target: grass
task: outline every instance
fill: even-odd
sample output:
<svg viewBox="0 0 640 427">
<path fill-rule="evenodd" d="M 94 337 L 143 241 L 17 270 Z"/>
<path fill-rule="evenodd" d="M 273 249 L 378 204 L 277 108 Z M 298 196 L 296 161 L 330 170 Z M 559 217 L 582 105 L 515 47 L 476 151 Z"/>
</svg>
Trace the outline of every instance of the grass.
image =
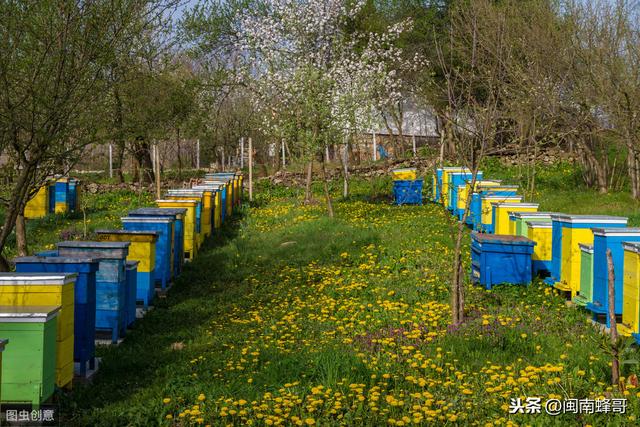
<svg viewBox="0 0 640 427">
<path fill-rule="evenodd" d="M 412 425 L 633 425 L 640 406 L 633 384 L 627 385 L 628 406 L 626 415 L 601 414 L 582 416 L 509 415 L 509 398 L 529 396 L 563 399 L 622 395 L 609 387 L 608 357 L 601 347 L 603 338 L 589 323 L 585 312 L 566 307 L 562 298 L 538 282 L 528 286 L 498 286 L 491 292 L 466 284 L 467 322 L 457 330 L 449 327 L 448 287 L 453 237 L 446 214 L 436 205 L 393 207 L 389 202 L 390 180 L 381 179 L 373 181 L 353 181 L 351 198 L 335 201 L 336 218 L 329 221 L 317 186 L 318 204 L 301 205 L 301 190 L 264 185 L 256 189 L 256 201 L 227 224 L 221 234 L 211 239 L 169 292 L 144 319 L 138 322 L 119 347 L 100 347 L 101 369 L 91 384 L 77 387 L 70 395 L 59 395 L 65 425 L 111 426 L 116 425 Z M 564 175 L 555 170 L 556 189 L 543 177 L 539 178 L 540 199 L 545 209 L 593 212 L 591 205 L 599 196 L 565 183 Z M 638 206 L 621 195 L 604 196 L 608 202 L 619 201 L 607 213 L 635 214 Z M 625 377 L 637 374 L 636 364 L 625 365 Z M 468 261 L 469 241 L 463 243 Z M 337 196 L 340 186 L 336 182 L 332 189 Z"/>
</svg>

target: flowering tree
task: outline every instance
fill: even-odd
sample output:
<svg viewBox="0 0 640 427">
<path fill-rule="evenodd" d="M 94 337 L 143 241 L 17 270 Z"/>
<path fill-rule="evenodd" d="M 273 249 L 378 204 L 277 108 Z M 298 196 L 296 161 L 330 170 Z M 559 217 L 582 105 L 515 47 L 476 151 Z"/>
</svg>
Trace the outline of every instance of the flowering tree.
<svg viewBox="0 0 640 427">
<path fill-rule="evenodd" d="M 262 114 L 264 130 L 278 137 L 288 137 L 310 161 L 327 145 L 341 136 L 370 128 L 377 107 L 397 101 L 402 96 L 396 89 L 401 86 L 396 70 L 405 65 L 402 61 L 402 51 L 394 43 L 411 22 L 407 21 L 391 27 L 381 34 L 349 31 L 349 24 L 361 10 L 365 3 L 361 0 L 261 0 L 242 12 L 238 25 L 237 48 L 240 53 L 237 78 L 255 94 L 255 108 Z M 333 215 L 323 158 L 322 165 L 325 192 L 329 215 Z"/>
</svg>

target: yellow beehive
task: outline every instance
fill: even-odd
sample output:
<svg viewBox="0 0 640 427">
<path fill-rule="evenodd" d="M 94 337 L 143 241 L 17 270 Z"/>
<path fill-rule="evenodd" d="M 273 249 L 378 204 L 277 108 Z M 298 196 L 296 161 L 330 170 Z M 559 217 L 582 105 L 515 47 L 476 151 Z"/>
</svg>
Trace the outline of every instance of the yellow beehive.
<svg viewBox="0 0 640 427">
<path fill-rule="evenodd" d="M 73 378 L 74 336 L 74 291 L 76 274 L 34 273 L 0 273 L 0 305 L 17 306 L 61 306 L 57 324 L 56 361 L 56 385 L 60 387 L 70 386 Z"/>
<path fill-rule="evenodd" d="M 466 208 L 467 198 L 470 192 L 471 186 L 470 182 L 458 187 L 458 200 L 457 207 L 459 210 L 463 210 Z M 501 185 L 501 181 L 487 180 L 483 180 L 475 182 L 474 192 L 482 188 L 487 188 L 499 186 Z M 434 177 L 434 183 L 436 178 Z"/>
<path fill-rule="evenodd" d="M 226 207 L 226 213 L 229 217 L 232 215 L 233 211 L 233 184 L 232 180 L 231 180 L 227 182 L 226 186 L 227 190 Z"/>
<path fill-rule="evenodd" d="M 48 185 L 43 185 L 38 191 L 34 197 L 30 200 L 27 203 L 24 210 L 24 214 L 25 218 L 31 219 L 35 219 L 44 217 L 48 214 L 49 200 L 49 189 Z"/>
<path fill-rule="evenodd" d="M 623 243 L 624 253 L 623 292 L 622 323 L 617 324 L 619 333 L 626 336 L 640 333 L 640 244 L 636 243 Z"/>
<path fill-rule="evenodd" d="M 184 229 L 184 246 L 185 258 L 192 259 L 196 256 L 198 249 L 197 235 L 195 225 L 196 227 L 196 209 L 198 201 L 193 199 L 189 200 L 166 199 L 164 200 L 156 200 L 156 203 L 159 208 L 186 208 L 183 225 Z"/>
<path fill-rule="evenodd" d="M 492 216 L 493 214 L 492 203 L 522 203 L 522 196 L 504 195 L 505 196 L 497 195 L 490 195 L 481 198 L 481 223 L 486 226 L 487 225 L 491 225 L 493 220 Z"/>
<path fill-rule="evenodd" d="M 403 168 L 399 169 L 395 169 L 391 171 L 393 180 L 416 180 L 417 176 L 417 170 L 414 168 Z"/>
<path fill-rule="evenodd" d="M 155 267 L 156 246 L 157 236 L 156 232 L 150 231 L 116 230 L 96 230 L 98 241 L 130 242 L 129 251 L 126 259 L 129 261 L 138 261 L 137 272 L 153 272 Z"/>
<path fill-rule="evenodd" d="M 200 248 L 200 247 L 204 241 L 204 236 L 202 222 L 203 224 L 203 217 L 202 219 L 204 213 L 202 209 L 203 203 L 203 198 L 195 196 L 184 196 L 166 195 L 164 199 L 172 200 L 187 201 L 191 201 L 200 204 L 200 217 L 198 220 L 197 214 L 195 214 L 194 221 L 194 240 L 196 244 L 196 250 Z M 197 225 L 199 219 L 200 225 L 199 230 Z"/>
<path fill-rule="evenodd" d="M 469 168 L 463 167 L 447 167 L 443 168 L 442 177 L 441 200 L 445 207 L 449 205 L 449 188 L 450 174 L 454 173 L 467 172 L 471 172 Z"/>
<path fill-rule="evenodd" d="M 506 202 L 504 203 L 492 203 L 492 209 L 495 209 L 495 213 L 492 212 L 494 223 L 494 234 L 508 235 L 510 227 L 509 212 L 537 212 L 540 204 L 534 203 L 512 203 Z"/>
<path fill-rule="evenodd" d="M 528 228 L 528 238 L 536 242 L 532 256 L 532 261 L 538 261 L 541 263 L 550 263 L 552 258 L 552 228 L 551 223 L 530 222 Z"/>
<path fill-rule="evenodd" d="M 211 219 L 211 212 L 213 207 L 212 202 L 212 189 L 204 186 L 195 186 L 190 189 L 185 189 L 169 190 L 167 194 L 166 198 L 171 199 L 192 199 L 201 200 L 201 208 L 199 240 L 200 244 L 203 244 L 205 238 L 210 236 L 212 228 Z"/>
</svg>

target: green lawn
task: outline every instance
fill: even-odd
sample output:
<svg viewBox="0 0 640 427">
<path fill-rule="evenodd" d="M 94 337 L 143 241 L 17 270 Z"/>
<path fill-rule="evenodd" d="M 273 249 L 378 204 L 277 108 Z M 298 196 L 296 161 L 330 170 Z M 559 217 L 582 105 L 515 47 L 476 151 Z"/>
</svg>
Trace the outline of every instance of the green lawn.
<svg viewBox="0 0 640 427">
<path fill-rule="evenodd" d="M 328 220 L 320 193 L 317 204 L 301 205 L 300 191 L 264 185 L 256 189 L 257 199 L 252 207 L 245 207 L 220 235 L 210 240 L 162 301 L 130 331 L 121 346 L 100 348 L 101 368 L 91 385 L 78 387 L 70 395 L 60 396 L 65 425 L 375 425 L 633 425 L 640 406 L 633 384 L 627 387 L 628 409 L 625 415 L 562 416 L 508 415 L 510 397 L 575 398 L 610 396 L 608 357 L 601 348 L 603 337 L 590 326 L 585 312 L 569 307 L 551 289 L 536 282 L 530 287 L 500 286 L 490 292 L 466 284 L 467 322 L 457 330 L 449 327 L 448 289 L 452 247 L 452 225 L 440 207 L 433 205 L 396 207 L 390 204 L 391 182 L 387 179 L 354 182 L 349 200 L 338 199 L 339 183 L 335 183 L 336 219 Z M 558 171 L 560 188 L 540 180 L 539 201 L 549 210 L 637 215 L 638 206 L 623 195 L 604 196 L 611 208 L 593 205 L 603 197 L 564 183 Z M 624 365 L 626 377 L 638 371 L 635 365 Z M 465 240 L 465 259 L 468 263 L 468 239 Z"/>
</svg>

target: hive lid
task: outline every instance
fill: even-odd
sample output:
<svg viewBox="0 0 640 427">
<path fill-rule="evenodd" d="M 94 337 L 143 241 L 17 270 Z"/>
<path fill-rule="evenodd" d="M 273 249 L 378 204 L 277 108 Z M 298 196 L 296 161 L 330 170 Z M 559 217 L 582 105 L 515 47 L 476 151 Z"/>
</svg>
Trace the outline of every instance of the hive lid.
<svg viewBox="0 0 640 427">
<path fill-rule="evenodd" d="M 170 223 L 174 221 L 175 217 L 173 216 L 143 216 L 125 217 L 121 217 L 121 222 L 127 222 L 150 223 Z"/>
<path fill-rule="evenodd" d="M 591 253 L 593 253 L 593 245 L 591 244 L 579 243 L 579 248 L 583 251 Z"/>
<path fill-rule="evenodd" d="M 199 203 L 199 201 L 194 199 L 192 200 L 187 200 L 167 199 L 159 199 L 154 201 L 157 203 L 164 203 L 183 204 L 195 204 Z"/>
<path fill-rule="evenodd" d="M 0 323 L 41 323 L 49 320 L 58 315 L 60 308 L 59 306 L 30 306 L 0 305 Z"/>
<path fill-rule="evenodd" d="M 515 211 L 510 213 L 519 218 L 548 218 L 550 219 L 552 214 L 556 214 L 555 213 L 549 212 L 529 212 L 519 211 Z"/>
<path fill-rule="evenodd" d="M 220 191 L 221 187 L 222 187 L 225 185 L 221 183 L 222 184 L 213 184 L 209 186 L 207 185 L 194 186 L 191 188 L 196 189 L 200 189 L 215 192 Z"/>
<path fill-rule="evenodd" d="M 399 168 L 395 169 L 392 169 L 392 172 L 416 172 L 417 170 L 417 168 Z M 229 173 L 227 174 L 232 176 L 235 174 L 231 173 Z M 212 176 L 215 176 L 213 173 Z"/>
<path fill-rule="evenodd" d="M 532 246 L 536 244 L 536 242 L 523 236 L 505 235 L 500 235 L 474 232 L 471 233 L 471 238 L 482 243 L 495 243 L 517 245 L 530 245 Z"/>
<path fill-rule="evenodd" d="M 591 223 L 595 222 L 601 224 L 626 224 L 629 218 L 625 217 L 614 216 L 600 215 L 575 215 L 565 214 L 560 213 L 560 214 L 552 214 L 552 220 L 560 222 L 573 223 Z"/>
<path fill-rule="evenodd" d="M 135 235 L 152 235 L 157 237 L 159 235 L 159 231 L 149 230 L 118 230 L 104 229 L 95 230 L 95 234 L 112 234 Z"/>
<path fill-rule="evenodd" d="M 187 212 L 187 208 L 140 208 L 135 210 L 129 211 L 129 215 L 135 214 L 136 215 L 161 216 L 166 216 L 183 215 Z"/>
<path fill-rule="evenodd" d="M 534 203 L 525 203 L 503 202 L 491 202 L 493 206 L 504 208 L 538 208 L 540 204 Z"/>
<path fill-rule="evenodd" d="M 76 264 L 97 263 L 99 260 L 89 257 L 75 257 L 53 256 L 28 256 L 26 257 L 17 257 L 12 260 L 14 264 L 21 263 L 31 263 L 54 264 Z"/>
<path fill-rule="evenodd" d="M 623 246 L 624 250 L 635 252 L 640 254 L 640 242 L 623 242 Z"/>
<path fill-rule="evenodd" d="M 526 221 L 527 226 L 531 228 L 552 228 L 552 223 L 550 222 L 530 221 Z"/>
<path fill-rule="evenodd" d="M 130 269 L 134 267 L 137 267 L 140 261 L 136 260 L 127 260 L 125 264 L 126 264 L 126 268 Z"/>
<path fill-rule="evenodd" d="M 489 200 L 487 201 L 496 200 L 505 200 L 503 201 L 512 200 L 520 200 L 520 202 L 523 198 L 522 196 L 512 195 L 494 195 L 488 194 L 490 195 L 483 195 L 482 198 L 484 200 Z M 509 203 L 507 202 L 500 202 L 503 203 Z M 490 203 L 494 203 L 496 202 L 492 202 Z"/>
<path fill-rule="evenodd" d="M 98 241 L 65 241 L 57 243 L 57 248 L 84 248 L 107 249 L 125 249 L 130 246 L 130 242 L 120 242 Z"/>
<path fill-rule="evenodd" d="M 625 228 L 622 227 L 618 228 L 593 228 L 593 234 L 600 236 L 612 236 L 616 237 L 625 236 L 640 236 L 640 228 Z"/>
<path fill-rule="evenodd" d="M 77 275 L 76 273 L 23 273 L 9 272 L 7 273 L 0 273 L 0 286 L 25 285 L 63 285 L 75 282 Z"/>
</svg>

